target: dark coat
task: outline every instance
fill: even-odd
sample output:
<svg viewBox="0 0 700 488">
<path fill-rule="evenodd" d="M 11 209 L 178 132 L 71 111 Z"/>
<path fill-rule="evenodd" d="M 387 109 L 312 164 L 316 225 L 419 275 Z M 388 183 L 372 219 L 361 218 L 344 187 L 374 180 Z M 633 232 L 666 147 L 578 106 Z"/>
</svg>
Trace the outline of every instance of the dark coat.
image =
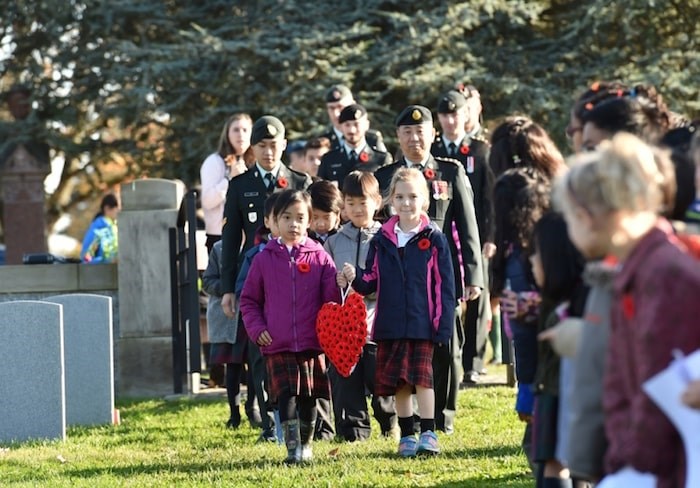
<svg viewBox="0 0 700 488">
<path fill-rule="evenodd" d="M 321 159 L 321 163 L 318 172 L 318 177 L 331 181 L 336 181 L 341 189 L 346 175 L 355 170 L 367 171 L 373 173 L 381 167 L 392 163 L 392 159 L 389 154 L 372 149 L 369 142 L 358 156 L 357 162 L 353 163 L 347 154 L 344 147 L 340 147 L 325 154 Z M 366 162 L 362 160 L 366 158 Z"/>
<path fill-rule="evenodd" d="M 453 159 L 429 157 L 424 170 L 428 168 L 435 172 L 434 180 L 427 182 L 431 198 L 428 215 L 438 226 L 446 236 L 450 248 L 454 271 L 455 289 L 458 297 L 464 296 L 464 284 L 484 288 L 483 262 L 480 242 L 474 208 L 472 189 L 463 167 L 459 162 Z M 399 168 L 407 166 L 403 158 L 396 163 L 380 168 L 375 174 L 382 192 L 387 196 L 392 177 Z M 446 183 L 446 200 L 434 198 L 434 184 Z M 463 283 L 457 248 L 452 229 L 453 222 L 456 228 L 465 275 Z"/>
<path fill-rule="evenodd" d="M 474 206 L 481 242 L 493 242 L 495 229 L 494 224 L 493 194 L 494 176 L 488 162 L 490 146 L 486 138 L 480 135 L 471 138 L 465 137 L 457 148 L 456 155 L 449 156 L 449 149 L 445 146 L 442 136 L 438 134 L 431 148 L 431 154 L 435 157 L 458 159 L 463 166 L 471 184 L 474 195 Z"/>
<path fill-rule="evenodd" d="M 365 296 L 376 292 L 375 321 L 373 331 L 373 340 L 392 340 L 405 339 L 428 340 L 441 344 L 448 344 L 453 332 L 456 306 L 453 275 L 450 271 L 452 265 L 446 237 L 433 222 L 424 217 L 421 230 L 400 250 L 397 246 L 397 237 L 394 229 L 399 217 L 392 217 L 371 240 L 364 270 L 357 267 L 357 275 L 352 284 L 353 289 Z"/>
<path fill-rule="evenodd" d="M 365 136 L 368 145 L 375 150 L 381 152 L 388 152 L 383 140 L 383 137 L 380 131 L 369 129 Z M 331 126 L 328 131 L 320 136 L 328 139 L 331 143 L 331 150 L 342 148 L 342 141 L 338 139 L 336 133 Z"/>
<path fill-rule="evenodd" d="M 222 231 L 222 265 L 221 288 L 222 293 L 234 292 L 240 261 L 244 253 L 253 246 L 255 233 L 258 228 L 263 225 L 264 209 L 264 203 L 267 197 L 271 192 L 267 190 L 256 164 L 244 173 L 231 179 L 229 183 L 224 210 L 224 223 Z M 281 191 L 280 184 L 281 178 L 285 179 L 287 183 L 286 189 L 305 190 L 311 183 L 311 178 L 306 174 L 289 169 L 281 163 L 277 181 L 278 187 L 273 191 Z"/>
</svg>

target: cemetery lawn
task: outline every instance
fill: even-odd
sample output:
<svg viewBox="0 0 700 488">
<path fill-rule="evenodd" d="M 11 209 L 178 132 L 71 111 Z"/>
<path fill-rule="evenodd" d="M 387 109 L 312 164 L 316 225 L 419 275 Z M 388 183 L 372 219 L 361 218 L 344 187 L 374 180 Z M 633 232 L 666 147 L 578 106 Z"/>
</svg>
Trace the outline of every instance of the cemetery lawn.
<svg viewBox="0 0 700 488">
<path fill-rule="evenodd" d="M 408 487 L 533 487 L 524 455 L 519 446 L 524 427 L 513 411 L 514 390 L 503 385 L 467 389 L 460 392 L 460 412 L 457 419 L 457 434 L 450 436 L 440 435 L 442 455 L 426 459 L 399 459 L 395 454 L 396 442 L 380 438 L 375 430 L 370 441 L 362 443 L 315 442 L 314 447 L 315 460 L 312 465 L 291 467 L 283 466 L 284 448 L 275 444 L 256 444 L 257 433 L 245 421 L 237 431 L 227 430 L 224 426 L 228 411 L 224 397 L 200 396 L 194 399 L 126 401 L 118 402 L 122 425 L 87 428 L 69 428 L 66 442 L 33 442 L 21 444 L 0 445 L 0 486 L 93 487 L 249 486 Z"/>
</svg>

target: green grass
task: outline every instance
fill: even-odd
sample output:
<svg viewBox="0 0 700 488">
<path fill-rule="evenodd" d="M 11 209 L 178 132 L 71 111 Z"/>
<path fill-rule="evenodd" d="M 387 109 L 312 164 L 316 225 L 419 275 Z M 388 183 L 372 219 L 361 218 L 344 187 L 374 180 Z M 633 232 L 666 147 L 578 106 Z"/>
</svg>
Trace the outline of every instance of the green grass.
<svg viewBox="0 0 700 488">
<path fill-rule="evenodd" d="M 287 467 L 280 462 L 285 454 L 283 446 L 254 444 L 258 433 L 245 424 L 235 432 L 224 428 L 228 410 L 224 398 L 208 398 L 119 402 L 122 425 L 90 428 L 70 428 L 66 442 L 38 442 L 6 445 L 0 449 L 0 486 L 92 487 L 97 486 L 141 487 L 164 486 L 329 486 L 405 487 L 414 486 L 469 487 L 529 487 L 533 485 L 524 456 L 519 446 L 523 428 L 512 409 L 514 394 L 512 389 L 498 386 L 469 389 L 461 392 L 456 435 L 440 437 L 442 455 L 428 459 L 399 459 L 395 454 L 396 442 L 379 438 L 375 431 L 371 440 L 361 443 L 318 442 L 314 444 L 315 462 L 308 466 Z"/>
</svg>

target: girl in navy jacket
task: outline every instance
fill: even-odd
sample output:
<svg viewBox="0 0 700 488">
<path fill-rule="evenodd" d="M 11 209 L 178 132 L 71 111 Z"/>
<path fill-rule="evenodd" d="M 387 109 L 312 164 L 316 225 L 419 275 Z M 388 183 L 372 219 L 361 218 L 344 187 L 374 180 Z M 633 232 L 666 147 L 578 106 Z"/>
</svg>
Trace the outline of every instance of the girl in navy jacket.
<svg viewBox="0 0 700 488">
<path fill-rule="evenodd" d="M 376 292 L 377 299 L 373 336 L 378 345 L 376 363 L 375 394 L 383 396 L 395 395 L 401 437 L 398 454 L 407 458 L 419 454 L 438 454 L 439 450 L 435 428 L 432 360 L 434 349 L 436 354 L 447 350 L 453 327 L 456 304 L 452 263 L 446 237 L 426 215 L 430 197 L 424 176 L 416 169 L 402 168 L 395 173 L 391 183 L 389 200 L 397 215 L 390 218 L 372 240 L 364 270 L 346 263 L 338 277 L 339 285 L 344 286 L 350 281 L 355 290 L 364 295 Z M 413 412 L 411 396 L 415 388 L 421 419 L 421 437 L 416 441 L 413 430 Z"/>
</svg>

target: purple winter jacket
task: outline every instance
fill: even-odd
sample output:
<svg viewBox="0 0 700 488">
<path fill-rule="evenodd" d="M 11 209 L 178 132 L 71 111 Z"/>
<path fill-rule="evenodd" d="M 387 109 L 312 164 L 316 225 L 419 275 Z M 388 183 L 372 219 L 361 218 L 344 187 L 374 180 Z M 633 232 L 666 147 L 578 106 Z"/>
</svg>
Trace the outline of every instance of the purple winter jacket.
<svg viewBox="0 0 700 488">
<path fill-rule="evenodd" d="M 244 285 L 240 299 L 240 308 L 245 326 L 250 338 L 255 341 L 264 330 L 268 330 L 273 344 L 260 348 L 264 356 L 284 352 L 299 352 L 307 350 L 321 351 L 315 327 L 318 313 L 323 304 L 331 301 L 340 302 L 340 293 L 336 281 L 336 268 L 332 259 L 321 245 L 307 237 L 302 244 L 294 246 L 290 255 L 285 245 L 276 239 L 269 242 L 253 261 Z"/>
</svg>

